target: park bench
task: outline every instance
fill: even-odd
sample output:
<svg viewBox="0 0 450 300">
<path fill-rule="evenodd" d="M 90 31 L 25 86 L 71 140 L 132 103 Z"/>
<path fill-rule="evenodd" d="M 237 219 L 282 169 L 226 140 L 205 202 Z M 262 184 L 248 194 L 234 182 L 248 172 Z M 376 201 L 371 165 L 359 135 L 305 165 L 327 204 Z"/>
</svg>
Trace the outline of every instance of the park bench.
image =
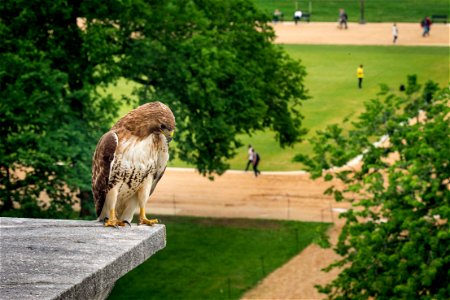
<svg viewBox="0 0 450 300">
<path fill-rule="evenodd" d="M 300 21 L 301 21 L 303 20 L 308 22 L 308 23 L 310 22 L 310 18 L 311 14 L 309 13 L 303 13 L 301 18 Z"/>
<path fill-rule="evenodd" d="M 433 23 L 440 22 L 447 24 L 448 20 L 448 16 L 446 15 L 432 15 L 432 21 Z"/>
<path fill-rule="evenodd" d="M 294 17 L 293 19 L 296 25 L 299 21 L 305 21 L 309 23 L 310 19 L 310 13 L 302 13 L 300 18 L 298 15 L 297 17 L 294 13 Z"/>
<path fill-rule="evenodd" d="M 294 15 L 294 21 L 296 25 L 299 21 L 305 21 L 309 23 L 310 19 L 310 14 L 308 13 L 302 13 L 301 17 L 299 18 Z"/>
</svg>

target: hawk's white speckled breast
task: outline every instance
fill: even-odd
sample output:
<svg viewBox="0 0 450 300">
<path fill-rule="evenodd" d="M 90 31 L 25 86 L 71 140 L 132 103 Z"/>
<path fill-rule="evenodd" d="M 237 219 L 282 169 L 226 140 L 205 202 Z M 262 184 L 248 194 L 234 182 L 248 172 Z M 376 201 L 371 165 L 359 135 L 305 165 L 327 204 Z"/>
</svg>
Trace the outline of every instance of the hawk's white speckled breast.
<svg viewBox="0 0 450 300">
<path fill-rule="evenodd" d="M 139 189 L 146 178 L 152 176 L 156 173 L 161 162 L 160 161 L 161 152 L 165 152 L 167 154 L 167 158 L 164 162 L 164 166 L 168 158 L 167 147 L 160 147 L 159 143 L 155 139 L 155 135 L 151 135 L 145 139 L 141 140 L 134 137 L 122 142 L 117 146 L 121 148 L 120 154 L 115 158 L 115 162 L 110 174 L 110 184 L 120 184 L 118 198 L 128 198 L 134 195 Z"/>
</svg>

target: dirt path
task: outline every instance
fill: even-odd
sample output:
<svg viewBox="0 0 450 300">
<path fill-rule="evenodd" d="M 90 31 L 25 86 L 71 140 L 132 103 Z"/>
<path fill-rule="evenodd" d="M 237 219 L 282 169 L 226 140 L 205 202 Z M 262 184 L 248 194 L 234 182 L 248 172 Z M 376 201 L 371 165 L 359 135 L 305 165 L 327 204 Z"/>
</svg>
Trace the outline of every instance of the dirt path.
<svg viewBox="0 0 450 300">
<path fill-rule="evenodd" d="M 265 172 L 256 179 L 252 172 L 236 171 L 230 171 L 212 181 L 201 176 L 194 169 L 181 169 L 169 168 L 157 188 L 148 206 L 150 213 L 160 214 L 202 216 L 277 219 L 291 219 L 296 220 L 333 222 L 331 211 L 338 211 L 346 206 L 341 203 L 336 203 L 331 197 L 323 195 L 323 191 L 330 185 L 322 181 L 311 181 L 308 175 L 302 172 Z"/>
<path fill-rule="evenodd" d="M 293 258 L 284 265 L 270 274 L 257 286 L 245 294 L 242 299 L 244 300 L 253 299 L 323 299 L 325 295 L 318 292 L 314 287 L 317 284 L 323 285 L 329 282 L 338 275 L 338 270 L 334 269 L 328 273 L 321 271 L 340 257 L 330 249 L 323 249 L 315 244 L 311 244 L 298 255 Z M 330 239 L 333 245 L 336 243 L 343 224 L 341 221 L 329 230 Z"/>
<path fill-rule="evenodd" d="M 305 172 L 263 172 L 262 176 L 255 178 L 251 172 L 230 171 L 212 181 L 201 176 L 192 169 L 178 169 L 172 168 L 167 170 L 150 201 L 148 207 L 149 214 L 189 215 L 195 216 L 257 218 L 272 219 L 284 219 L 331 222 L 336 224 L 329 231 L 332 243 L 336 241 L 342 226 L 342 221 L 337 218 L 339 212 L 346 208 L 345 203 L 337 203 L 330 197 L 324 196 L 323 191 L 330 185 L 320 180 L 313 182 Z M 324 250 L 315 245 L 310 245 L 297 256 L 267 277 L 256 287 L 244 295 L 243 299 L 323 299 L 324 295 L 319 294 L 314 287 L 315 284 L 323 284 L 333 279 L 337 274 L 336 270 L 330 273 L 325 273 L 320 270 L 338 257 L 332 250 Z M 348 30 L 338 30 L 335 23 L 301 23 L 297 26 L 290 22 L 274 25 L 277 36 L 276 43 L 296 44 L 379 45 L 392 45 L 391 24 L 383 23 L 361 25 L 350 22 Z M 398 23 L 399 33 L 398 45 L 411 46 L 449 46 L 449 25 L 433 24 L 430 37 L 423 38 L 418 24 Z"/>
<path fill-rule="evenodd" d="M 392 45 L 392 23 L 368 23 L 363 25 L 356 23 L 349 23 L 347 30 L 337 28 L 337 23 L 319 22 L 306 23 L 302 22 L 296 25 L 292 22 L 285 22 L 274 25 L 277 36 L 275 43 L 292 44 L 319 44 L 342 45 Z M 434 24 L 432 25 L 429 37 L 422 37 L 422 30 L 418 24 L 414 23 L 398 23 L 399 35 L 397 45 L 412 46 L 449 46 L 449 24 Z"/>
</svg>

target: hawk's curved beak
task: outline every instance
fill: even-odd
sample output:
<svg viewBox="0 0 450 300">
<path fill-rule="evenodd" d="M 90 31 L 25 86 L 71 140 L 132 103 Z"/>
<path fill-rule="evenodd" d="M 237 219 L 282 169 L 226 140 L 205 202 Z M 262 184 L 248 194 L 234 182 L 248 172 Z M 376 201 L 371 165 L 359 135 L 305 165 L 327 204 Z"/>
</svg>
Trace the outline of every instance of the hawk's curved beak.
<svg viewBox="0 0 450 300">
<path fill-rule="evenodd" d="M 174 130 L 170 131 L 168 130 L 164 130 L 164 134 L 166 138 L 168 144 L 169 143 L 170 143 L 173 138 L 174 132 Z"/>
</svg>

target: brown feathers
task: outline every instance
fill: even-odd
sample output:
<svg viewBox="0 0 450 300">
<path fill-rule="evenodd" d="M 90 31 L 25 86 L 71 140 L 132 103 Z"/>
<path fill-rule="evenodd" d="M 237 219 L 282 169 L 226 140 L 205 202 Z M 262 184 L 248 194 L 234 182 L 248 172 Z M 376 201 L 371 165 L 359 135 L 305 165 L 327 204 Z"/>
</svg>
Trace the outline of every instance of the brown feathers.
<svg viewBox="0 0 450 300">
<path fill-rule="evenodd" d="M 147 198 L 153 191 L 157 183 L 164 173 L 168 158 L 168 146 L 175 128 L 175 118 L 170 108 L 159 102 L 151 102 L 143 105 L 133 110 L 123 117 L 113 126 L 109 132 L 102 136 L 96 148 L 93 159 L 92 178 L 92 186 L 97 216 L 101 217 L 105 216 L 103 209 L 106 204 L 105 201 L 110 190 L 117 191 L 117 198 L 113 205 L 121 208 L 118 214 L 122 211 L 132 211 L 126 208 L 133 203 L 132 198 L 137 196 L 144 183 L 150 180 L 151 186 Z"/>
<path fill-rule="evenodd" d="M 175 119 L 171 110 L 165 105 L 159 102 L 151 102 L 143 105 L 133 110 L 123 117 L 113 126 L 111 130 L 116 131 L 120 134 L 125 134 L 125 130 L 141 139 L 153 133 L 159 132 L 163 126 L 171 131 L 175 130 Z"/>
<path fill-rule="evenodd" d="M 102 136 L 97 146 L 93 159 L 93 166 L 92 183 L 94 199 L 95 199 L 97 217 L 101 212 L 104 202 L 106 194 L 108 190 L 108 181 L 110 173 L 111 167 L 111 163 L 114 159 L 114 155 L 118 142 L 117 135 L 110 131 Z"/>
</svg>

